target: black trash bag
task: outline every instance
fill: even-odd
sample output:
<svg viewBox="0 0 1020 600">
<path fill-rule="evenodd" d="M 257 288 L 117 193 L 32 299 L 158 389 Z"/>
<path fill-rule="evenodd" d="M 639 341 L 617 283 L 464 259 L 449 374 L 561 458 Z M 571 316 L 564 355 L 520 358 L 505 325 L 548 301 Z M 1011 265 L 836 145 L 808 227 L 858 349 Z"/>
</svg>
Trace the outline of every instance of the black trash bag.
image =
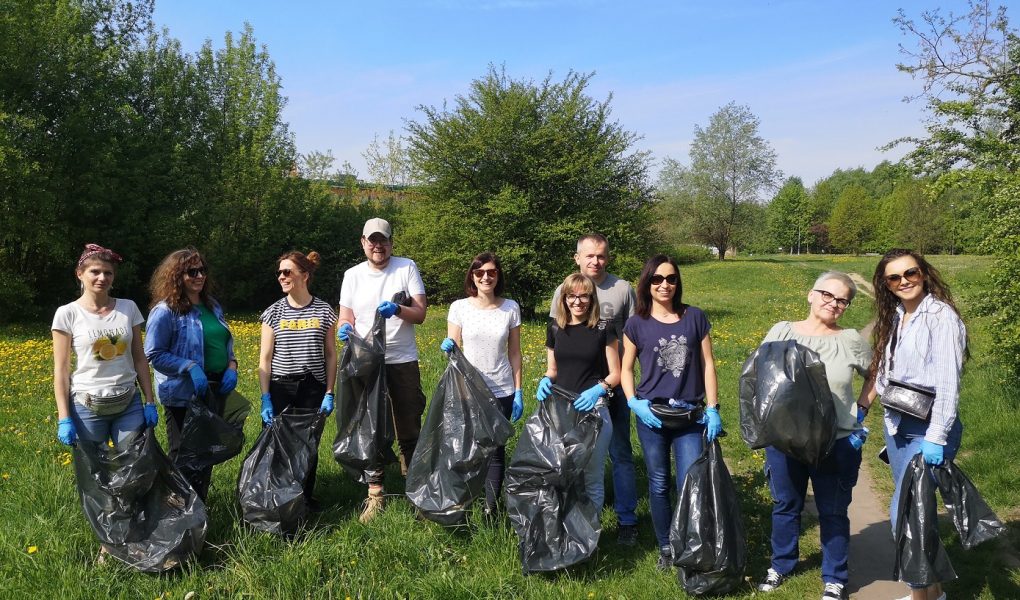
<svg viewBox="0 0 1020 600">
<path fill-rule="evenodd" d="M 598 412 L 577 412 L 571 404 L 579 396 L 554 385 L 552 396 L 539 404 L 535 413 L 525 421 L 524 428 L 506 472 L 504 496 L 509 519 L 519 538 L 519 550 L 524 573 L 562 569 L 586 560 L 596 551 L 601 530 L 599 513 L 587 494 L 584 479 L 584 470 L 590 460 L 602 423 Z"/>
<path fill-rule="evenodd" d="M 315 409 L 288 407 L 273 419 L 272 423 L 264 429 L 243 462 L 239 475 L 237 487 L 244 521 L 257 530 L 288 536 L 296 532 L 304 519 L 308 509 L 303 487 L 310 470 L 311 457 L 317 454 L 326 416 Z"/>
<path fill-rule="evenodd" d="M 365 470 L 380 469 L 397 459 L 392 447 L 395 436 L 390 399 L 386 387 L 385 360 L 386 338 L 386 320 L 377 310 L 371 333 L 363 339 L 352 329 L 341 355 L 338 376 L 338 401 L 335 413 L 337 432 L 333 446 L 334 459 L 352 476 L 361 483 L 369 483 Z M 410 299 L 405 292 L 398 292 L 391 300 L 398 305 L 407 305 Z"/>
<path fill-rule="evenodd" d="M 807 465 L 818 466 L 831 450 L 836 440 L 836 409 L 827 381 L 824 365 L 817 353 L 791 340 L 765 342 L 745 361 L 740 378 L 739 395 L 740 425 L 743 438 L 752 450 L 770 446 Z"/>
<path fill-rule="evenodd" d="M 514 430 L 480 373 L 469 362 L 458 348 L 449 353 L 449 364 L 437 386 L 407 473 L 406 495 L 426 518 L 444 525 L 463 523 L 465 513 L 472 500 L 483 491 L 490 456 L 499 447 L 505 445 Z"/>
<path fill-rule="evenodd" d="M 172 464 L 161 448 L 152 429 L 147 428 L 128 444 L 111 447 L 105 443 L 95 443 L 79 439 L 73 450 L 75 475 L 84 512 L 97 537 L 112 557 L 140 571 L 158 573 L 172 569 L 201 552 L 207 529 L 206 507 L 198 495 Z"/>
<path fill-rule="evenodd" d="M 708 442 L 703 453 L 690 467 L 685 477 L 670 530 L 670 541 L 680 584 L 689 595 L 723 595 L 731 592 L 743 584 L 743 576 L 747 561 L 745 532 L 737 493 L 729 472 L 723 460 L 719 441 Z"/>
<path fill-rule="evenodd" d="M 893 578 L 910 584 L 925 586 L 956 579 L 956 575 L 939 535 L 935 493 L 936 483 L 930 468 L 924 462 L 922 454 L 917 454 L 910 462 L 901 481 L 897 508 L 897 521 L 894 535 L 896 550 Z"/>
<path fill-rule="evenodd" d="M 200 474 L 206 469 L 226 461 L 240 454 L 244 446 L 243 426 L 251 408 L 249 401 L 234 390 L 224 398 L 209 391 L 204 400 L 191 399 L 182 427 L 180 447 L 173 464 L 191 481 L 189 474 Z"/>
<path fill-rule="evenodd" d="M 937 484 L 944 503 L 960 536 L 962 546 L 968 550 L 984 542 L 995 538 L 1005 533 L 1005 526 L 983 499 L 972 482 L 954 462 L 949 461 L 941 467 L 934 469 Z"/>
</svg>

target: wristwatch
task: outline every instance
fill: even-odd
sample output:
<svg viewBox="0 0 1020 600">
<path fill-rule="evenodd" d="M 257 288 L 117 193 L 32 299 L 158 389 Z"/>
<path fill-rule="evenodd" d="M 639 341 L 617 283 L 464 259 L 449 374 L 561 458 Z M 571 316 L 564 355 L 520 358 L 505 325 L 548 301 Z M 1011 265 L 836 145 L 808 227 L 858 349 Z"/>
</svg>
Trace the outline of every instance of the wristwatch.
<svg viewBox="0 0 1020 600">
<path fill-rule="evenodd" d="M 602 379 L 597 379 L 597 383 L 604 387 L 606 391 L 605 397 L 609 398 L 613 397 L 614 393 L 613 387 L 609 385 L 606 381 Z"/>
</svg>

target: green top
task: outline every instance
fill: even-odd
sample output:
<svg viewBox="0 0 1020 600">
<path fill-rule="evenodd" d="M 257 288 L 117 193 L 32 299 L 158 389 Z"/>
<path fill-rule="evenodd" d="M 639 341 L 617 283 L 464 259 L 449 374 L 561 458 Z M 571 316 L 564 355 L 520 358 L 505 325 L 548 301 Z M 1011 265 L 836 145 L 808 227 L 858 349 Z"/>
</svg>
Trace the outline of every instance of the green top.
<svg viewBox="0 0 1020 600">
<path fill-rule="evenodd" d="M 200 322 L 203 328 L 204 344 L 204 369 L 206 373 L 221 373 L 227 369 L 229 357 L 227 347 L 230 334 L 227 329 L 205 305 L 198 304 Z"/>
</svg>

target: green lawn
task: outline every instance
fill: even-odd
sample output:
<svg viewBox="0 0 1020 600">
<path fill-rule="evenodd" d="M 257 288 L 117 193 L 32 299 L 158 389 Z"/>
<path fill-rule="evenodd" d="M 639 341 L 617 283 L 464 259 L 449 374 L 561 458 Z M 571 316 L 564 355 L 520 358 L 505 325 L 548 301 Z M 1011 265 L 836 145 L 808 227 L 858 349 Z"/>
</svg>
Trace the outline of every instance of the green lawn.
<svg viewBox="0 0 1020 600">
<path fill-rule="evenodd" d="M 55 409 L 52 397 L 52 361 L 47 323 L 0 327 L 0 522 L 7 523 L 0 532 L 0 596 L 178 598 L 193 590 L 199 598 L 388 597 L 463 598 L 640 598 L 685 597 L 673 575 L 655 571 L 656 547 L 648 515 L 643 466 L 638 455 L 641 534 L 636 550 L 615 546 L 615 517 L 609 508 L 603 513 L 604 535 L 596 561 L 561 574 L 524 577 L 520 572 L 515 535 L 506 523 L 451 530 L 416 520 L 406 499 L 392 499 L 383 515 L 365 527 L 356 521 L 365 489 L 345 476 L 328 452 L 336 427 L 330 420 L 323 438 L 318 494 L 328 509 L 293 543 L 249 531 L 239 524 L 234 488 L 241 457 L 217 468 L 210 496 L 210 531 L 201 563 L 165 576 L 142 575 L 117 566 L 94 566 L 98 545 L 78 505 L 69 454 L 55 439 Z M 804 318 L 807 288 L 821 271 L 830 268 L 861 273 L 869 281 L 876 257 L 768 257 L 698 264 L 683 268 L 685 300 L 706 310 L 713 326 L 725 425 L 733 432 L 723 443 L 742 497 L 750 547 L 749 582 L 742 597 L 751 597 L 751 581 L 757 581 L 767 566 L 769 497 L 761 476 L 762 454 L 749 451 L 737 435 L 737 380 L 742 362 L 776 320 Z M 971 335 L 973 358 L 966 371 L 960 410 L 966 427 L 960 463 L 1001 517 L 1010 519 L 1013 547 L 1020 546 L 1020 452 L 1017 413 L 1020 392 L 1015 381 L 1007 381 L 988 358 L 986 320 L 972 316 L 967 306 L 982 289 L 989 260 L 978 257 L 934 257 L 958 296 Z M 962 580 L 948 586 L 950 597 L 1020 597 L 1020 570 L 996 543 L 965 554 L 948 528 L 944 535 Z M 446 364 L 437 344 L 445 335 L 445 307 L 434 306 L 418 332 L 424 386 L 429 396 Z M 769 598 L 820 597 L 817 527 L 809 522 L 802 544 L 803 565 L 794 579 Z M 252 317 L 232 321 L 242 368 L 240 390 L 251 398 L 258 398 L 255 369 L 259 328 Z M 544 370 L 544 323 L 528 322 L 524 328 L 526 414 L 534 409 L 533 389 Z M 872 306 L 862 295 L 847 312 L 844 325 L 860 328 L 871 320 Z M 400 473 L 388 472 L 388 493 L 402 492 Z M 879 482 L 889 488 L 888 469 L 871 458 Z M 253 441 L 259 429 L 256 411 L 246 428 Z M 872 458 L 881 445 L 875 434 L 864 450 Z M 877 410 L 868 423 L 876 433 L 881 427 Z"/>
</svg>

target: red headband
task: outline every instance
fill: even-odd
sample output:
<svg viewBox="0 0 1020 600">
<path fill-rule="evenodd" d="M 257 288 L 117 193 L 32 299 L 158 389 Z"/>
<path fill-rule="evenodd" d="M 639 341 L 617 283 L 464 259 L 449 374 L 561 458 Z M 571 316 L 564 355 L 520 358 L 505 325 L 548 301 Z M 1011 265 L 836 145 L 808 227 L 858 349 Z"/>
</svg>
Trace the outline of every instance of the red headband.
<svg viewBox="0 0 1020 600">
<path fill-rule="evenodd" d="M 122 262 L 123 258 L 115 252 L 99 245 L 90 243 L 85 245 L 85 249 L 79 259 L 77 266 L 82 266 L 85 261 L 97 255 L 104 253 L 108 253 L 111 260 L 116 263 Z"/>
</svg>

